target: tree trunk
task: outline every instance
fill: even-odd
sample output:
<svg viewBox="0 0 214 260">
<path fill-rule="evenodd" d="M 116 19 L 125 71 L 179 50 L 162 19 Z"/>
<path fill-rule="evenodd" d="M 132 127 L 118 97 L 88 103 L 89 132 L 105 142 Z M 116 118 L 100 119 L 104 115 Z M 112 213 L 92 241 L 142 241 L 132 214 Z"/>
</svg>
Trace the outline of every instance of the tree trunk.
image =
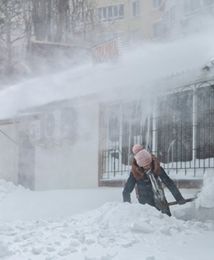
<svg viewBox="0 0 214 260">
<path fill-rule="evenodd" d="M 58 42 L 62 42 L 63 39 L 67 31 L 67 25 L 69 10 L 69 0 L 58 0 L 57 10 L 58 14 L 57 24 L 57 28 L 55 40 Z"/>
<path fill-rule="evenodd" d="M 7 53 L 6 62 L 6 66 L 5 71 L 6 69 L 6 74 L 10 74 L 12 71 L 12 50 L 11 33 L 11 18 L 10 14 L 8 10 L 8 6 L 6 1 L 5 6 L 6 22 L 5 26 L 6 30 L 6 47 Z"/>
</svg>

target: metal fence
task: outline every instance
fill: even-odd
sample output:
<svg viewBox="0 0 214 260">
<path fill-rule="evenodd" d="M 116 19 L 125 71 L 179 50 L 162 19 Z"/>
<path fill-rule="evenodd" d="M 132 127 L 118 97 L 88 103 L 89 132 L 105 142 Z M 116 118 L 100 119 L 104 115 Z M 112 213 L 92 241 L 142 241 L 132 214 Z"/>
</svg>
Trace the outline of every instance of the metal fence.
<svg viewBox="0 0 214 260">
<path fill-rule="evenodd" d="M 166 96 L 161 102 L 162 102 L 159 107 L 157 118 L 158 123 L 157 134 L 157 154 L 161 161 L 168 170 L 169 173 L 174 171 L 177 173 L 182 170 L 186 176 L 189 171 L 196 177 L 202 176 L 206 169 L 214 167 L 214 127 L 214 85 L 207 85 L 203 87 L 199 85 L 195 85 L 189 90 L 183 91 Z"/>
<path fill-rule="evenodd" d="M 174 174 L 179 178 L 188 177 L 201 178 L 206 170 L 214 167 L 214 83 L 211 81 L 190 85 L 164 96 L 157 101 L 156 108 L 150 114 L 145 113 L 145 109 L 142 101 L 122 102 L 102 105 L 100 112 L 100 171 L 99 178 L 102 180 L 121 180 L 126 179 L 130 171 L 131 149 L 134 143 L 140 143 L 147 147 L 158 156 L 163 166 L 169 174 Z"/>
</svg>

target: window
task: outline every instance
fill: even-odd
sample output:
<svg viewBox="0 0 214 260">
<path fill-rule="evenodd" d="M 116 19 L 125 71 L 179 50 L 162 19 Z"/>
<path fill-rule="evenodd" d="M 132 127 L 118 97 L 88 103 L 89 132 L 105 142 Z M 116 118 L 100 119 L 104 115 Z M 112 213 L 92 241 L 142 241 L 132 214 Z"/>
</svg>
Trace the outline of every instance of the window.
<svg viewBox="0 0 214 260">
<path fill-rule="evenodd" d="M 103 18 L 104 20 L 107 19 L 107 8 L 105 6 L 103 9 Z"/>
<path fill-rule="evenodd" d="M 119 6 L 119 18 L 123 18 L 124 16 L 124 5 L 122 4 L 120 5 Z"/>
<path fill-rule="evenodd" d="M 200 0 L 188 0 L 190 1 L 186 1 L 184 5 L 184 9 L 186 13 L 188 13 L 194 11 L 195 11 L 200 8 Z"/>
<path fill-rule="evenodd" d="M 153 4 L 154 8 L 159 8 L 161 6 L 162 0 L 153 0 Z"/>
<path fill-rule="evenodd" d="M 157 126 L 158 130 L 158 144 L 157 142 L 158 150 L 158 156 L 163 163 L 179 162 L 192 161 L 192 91 L 187 92 L 176 93 L 165 97 L 160 101 L 159 106 Z"/>
<path fill-rule="evenodd" d="M 109 21 L 113 20 L 120 19 L 124 18 L 124 5 L 122 4 L 118 5 L 110 6 L 98 8 L 97 12 L 98 18 L 101 21 Z"/>
<path fill-rule="evenodd" d="M 214 3 L 213 0 L 205 0 L 203 1 L 205 5 L 210 5 Z"/>
<path fill-rule="evenodd" d="M 197 90 L 197 123 L 197 128 L 196 149 L 196 155 L 198 159 L 213 158 L 214 156 L 214 86 L 209 86 L 211 87 L 201 88 Z"/>
<path fill-rule="evenodd" d="M 114 7 L 110 6 L 108 8 L 108 18 L 111 19 L 113 15 L 113 10 L 112 12 L 113 8 Z"/>
<path fill-rule="evenodd" d="M 200 0 L 191 0 L 191 8 L 193 11 L 199 8 L 200 8 Z"/>
<path fill-rule="evenodd" d="M 137 1 L 133 1 L 132 4 L 132 14 L 134 17 L 139 16 L 140 12 L 140 4 L 139 0 L 135 0 Z"/>
<path fill-rule="evenodd" d="M 163 27 L 161 23 L 159 21 L 157 24 L 156 22 L 153 26 L 153 36 L 156 38 L 161 37 L 163 34 Z"/>
<path fill-rule="evenodd" d="M 97 11 L 98 15 L 98 19 L 101 20 L 102 20 L 102 8 L 98 8 L 98 13 Z"/>
<path fill-rule="evenodd" d="M 113 9 L 113 15 L 114 17 L 118 17 L 118 6 L 114 6 Z"/>
</svg>

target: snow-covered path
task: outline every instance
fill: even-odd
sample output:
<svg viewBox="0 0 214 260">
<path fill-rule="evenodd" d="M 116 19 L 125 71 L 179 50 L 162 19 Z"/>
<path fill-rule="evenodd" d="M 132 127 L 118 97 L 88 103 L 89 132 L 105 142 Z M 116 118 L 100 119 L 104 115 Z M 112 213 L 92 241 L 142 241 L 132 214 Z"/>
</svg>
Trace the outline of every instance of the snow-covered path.
<svg viewBox="0 0 214 260">
<path fill-rule="evenodd" d="M 121 188 L 105 188 L 82 190 L 69 190 L 38 192 L 33 192 L 2 181 L 0 185 L 0 259 L 19 260 L 37 259 L 89 260 L 189 260 L 213 260 L 214 252 L 213 242 L 214 238 L 214 223 L 212 216 L 200 220 L 194 219 L 193 213 L 198 219 L 201 214 L 194 214 L 200 211 L 194 203 L 173 207 L 173 217 L 169 218 L 151 207 L 138 204 L 121 203 Z M 192 190 L 182 190 L 183 194 L 187 197 L 196 192 Z"/>
</svg>

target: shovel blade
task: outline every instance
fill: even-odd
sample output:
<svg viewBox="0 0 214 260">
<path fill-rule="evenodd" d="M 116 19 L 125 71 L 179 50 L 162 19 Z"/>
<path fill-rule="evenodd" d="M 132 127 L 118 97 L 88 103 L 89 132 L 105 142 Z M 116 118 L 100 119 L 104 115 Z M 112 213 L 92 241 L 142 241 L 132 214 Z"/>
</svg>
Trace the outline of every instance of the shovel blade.
<svg viewBox="0 0 214 260">
<path fill-rule="evenodd" d="M 191 202 L 195 200 L 197 198 L 195 197 L 191 198 L 185 199 L 186 204 L 187 202 Z M 179 203 L 176 201 L 172 201 L 174 202 L 169 202 L 168 205 L 171 206 L 176 205 Z"/>
</svg>

